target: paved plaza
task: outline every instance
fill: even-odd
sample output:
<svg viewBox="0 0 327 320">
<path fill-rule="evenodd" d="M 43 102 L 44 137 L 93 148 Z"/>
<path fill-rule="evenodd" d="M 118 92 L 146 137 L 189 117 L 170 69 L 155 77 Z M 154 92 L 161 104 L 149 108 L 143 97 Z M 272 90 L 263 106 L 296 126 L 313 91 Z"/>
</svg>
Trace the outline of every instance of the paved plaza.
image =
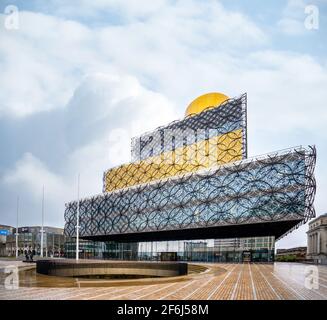
<svg viewBox="0 0 327 320">
<path fill-rule="evenodd" d="M 80 299 L 84 300 L 111 299 L 145 300 L 149 299 L 162 300 L 190 300 L 194 299 L 207 300 L 242 300 L 246 299 L 255 300 L 298 300 L 327 299 L 327 266 L 317 266 L 294 263 L 254 264 L 199 264 L 208 268 L 205 272 L 191 274 L 187 276 L 165 279 L 160 279 L 152 282 L 151 279 L 132 281 L 123 281 L 121 285 L 116 281 L 111 283 L 107 282 L 107 286 L 85 287 L 86 280 L 74 282 L 70 279 L 66 286 L 63 281 L 62 287 L 58 287 L 59 281 L 55 287 L 51 285 L 51 281 L 46 284 L 50 287 L 41 287 L 37 280 L 25 282 L 20 279 L 20 285 L 18 289 L 5 289 L 3 267 L 7 264 L 2 261 L 0 268 L 2 275 L 0 294 L 0 299 L 49 299 L 70 300 Z M 308 281 L 312 269 L 318 273 L 318 288 Z"/>
</svg>

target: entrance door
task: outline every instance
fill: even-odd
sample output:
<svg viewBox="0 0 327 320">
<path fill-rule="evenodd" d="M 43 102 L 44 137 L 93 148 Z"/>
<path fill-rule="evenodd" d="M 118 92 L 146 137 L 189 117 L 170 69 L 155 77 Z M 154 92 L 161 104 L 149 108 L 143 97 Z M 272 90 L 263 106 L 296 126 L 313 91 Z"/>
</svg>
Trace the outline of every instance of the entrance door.
<svg viewBox="0 0 327 320">
<path fill-rule="evenodd" d="M 251 262 L 251 252 L 249 251 L 243 251 L 243 262 Z"/>
<path fill-rule="evenodd" d="M 177 252 L 161 252 L 160 255 L 160 260 L 163 261 L 177 261 Z"/>
</svg>

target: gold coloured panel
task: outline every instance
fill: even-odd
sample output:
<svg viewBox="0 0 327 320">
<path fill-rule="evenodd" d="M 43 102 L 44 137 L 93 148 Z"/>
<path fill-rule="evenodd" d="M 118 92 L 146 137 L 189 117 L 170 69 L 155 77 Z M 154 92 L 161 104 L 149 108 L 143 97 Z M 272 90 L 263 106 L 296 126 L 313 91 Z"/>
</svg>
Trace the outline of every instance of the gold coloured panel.
<svg viewBox="0 0 327 320">
<path fill-rule="evenodd" d="M 202 95 L 198 97 L 190 103 L 186 110 L 185 115 L 186 116 L 194 115 L 199 113 L 205 110 L 206 108 L 211 107 L 217 107 L 230 98 L 222 93 L 214 92 L 213 93 L 209 93 Z"/>
<path fill-rule="evenodd" d="M 109 170 L 105 173 L 104 180 L 104 191 L 107 192 L 139 184 L 147 183 L 157 180 L 180 175 L 191 172 L 194 172 L 200 169 L 209 168 L 216 165 L 220 165 L 235 161 L 242 160 L 242 128 L 234 131 L 186 146 L 178 148 L 174 151 L 164 152 L 157 156 L 151 157 L 141 161 L 123 165 Z"/>
</svg>

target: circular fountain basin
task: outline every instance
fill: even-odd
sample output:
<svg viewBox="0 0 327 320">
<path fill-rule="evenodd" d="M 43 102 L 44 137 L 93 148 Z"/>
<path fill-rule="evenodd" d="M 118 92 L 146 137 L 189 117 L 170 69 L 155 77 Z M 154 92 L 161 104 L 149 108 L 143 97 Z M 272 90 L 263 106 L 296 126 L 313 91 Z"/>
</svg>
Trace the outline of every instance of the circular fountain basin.
<svg viewBox="0 0 327 320">
<path fill-rule="evenodd" d="M 78 260 L 78 261 L 71 259 L 57 259 L 47 260 L 45 259 L 36 261 L 36 272 L 45 275 L 65 277 L 85 277 L 108 276 L 124 276 L 147 277 L 171 277 L 185 275 L 188 273 L 188 268 L 187 263 L 179 262 L 155 262 L 133 261 L 117 261 L 95 260 Z"/>
</svg>

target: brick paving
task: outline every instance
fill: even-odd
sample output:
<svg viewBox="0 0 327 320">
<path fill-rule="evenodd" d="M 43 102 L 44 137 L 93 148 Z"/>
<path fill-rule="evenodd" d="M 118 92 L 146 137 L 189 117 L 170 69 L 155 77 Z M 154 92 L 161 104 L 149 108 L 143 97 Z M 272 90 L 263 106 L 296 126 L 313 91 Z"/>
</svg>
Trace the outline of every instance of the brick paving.
<svg viewBox="0 0 327 320">
<path fill-rule="evenodd" d="M 22 280 L 23 285 L 16 289 L 9 290 L 4 287 L 4 263 L 2 261 L 0 271 L 0 300 L 26 300 L 35 299 L 39 300 L 48 299 L 73 300 L 77 299 L 94 300 L 100 299 L 139 300 L 158 299 L 163 300 L 190 300 L 194 299 L 203 300 L 296 300 L 327 300 L 327 266 L 316 266 L 293 263 L 255 264 L 207 264 L 197 263 L 208 268 L 207 272 L 192 274 L 179 280 L 172 278 L 167 282 L 159 283 L 144 282 L 140 281 L 138 285 L 126 283 L 120 286 L 116 284 L 109 286 L 83 287 L 83 283 L 79 284 L 72 281 L 62 283 L 61 287 L 42 287 L 42 281 L 49 282 L 48 278 L 36 278 L 32 281 Z M 311 289 L 305 285 L 306 276 L 309 272 L 309 268 L 315 268 L 319 276 L 319 288 Z"/>
</svg>

